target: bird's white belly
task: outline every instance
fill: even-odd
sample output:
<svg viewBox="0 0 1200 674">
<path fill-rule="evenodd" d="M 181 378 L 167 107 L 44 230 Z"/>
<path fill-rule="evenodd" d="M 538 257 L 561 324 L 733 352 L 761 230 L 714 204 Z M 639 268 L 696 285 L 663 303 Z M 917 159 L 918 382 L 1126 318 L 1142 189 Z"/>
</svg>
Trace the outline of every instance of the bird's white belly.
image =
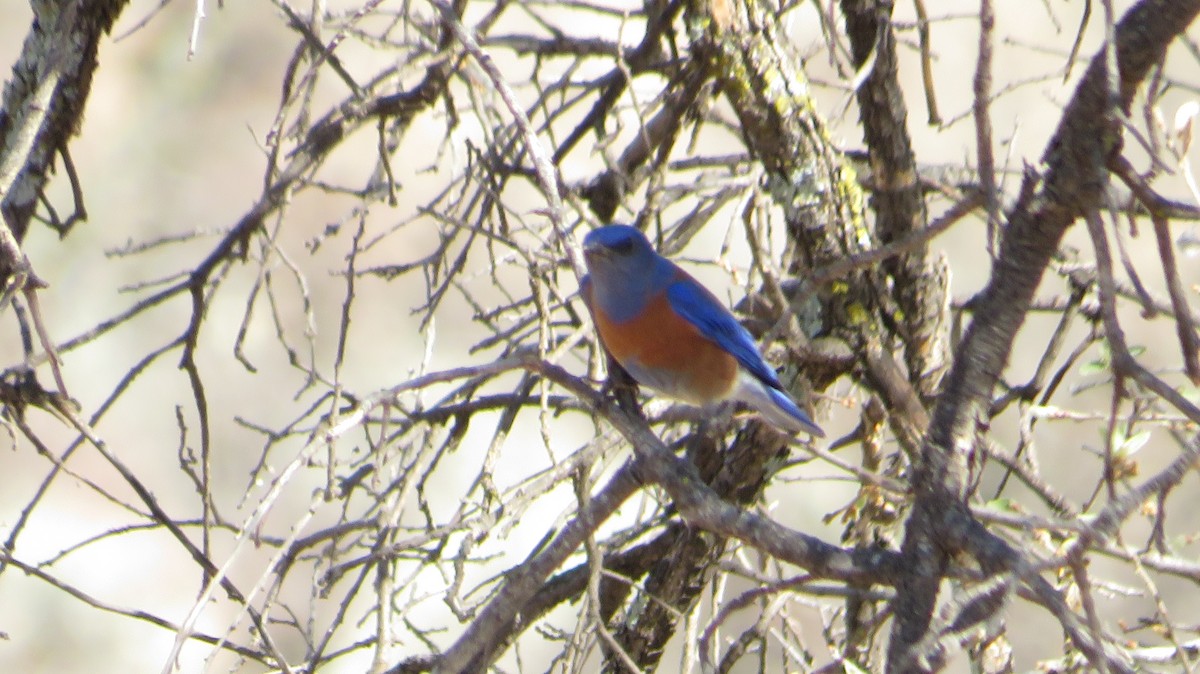
<svg viewBox="0 0 1200 674">
<path fill-rule="evenodd" d="M 633 378 L 641 384 L 673 399 L 699 406 L 705 406 L 731 399 L 739 384 L 742 374 L 728 385 L 723 387 L 717 386 L 698 387 L 688 374 L 655 368 L 646 368 L 635 362 L 622 364 Z"/>
</svg>

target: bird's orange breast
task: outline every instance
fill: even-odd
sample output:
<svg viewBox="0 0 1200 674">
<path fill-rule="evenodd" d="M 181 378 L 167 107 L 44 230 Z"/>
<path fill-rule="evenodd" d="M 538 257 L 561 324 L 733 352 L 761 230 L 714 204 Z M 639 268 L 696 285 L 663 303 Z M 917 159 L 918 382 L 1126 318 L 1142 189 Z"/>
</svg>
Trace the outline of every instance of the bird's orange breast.
<svg viewBox="0 0 1200 674">
<path fill-rule="evenodd" d="M 734 388 L 738 367 L 736 359 L 672 309 L 665 293 L 658 293 L 636 317 L 623 322 L 610 321 L 600 308 L 593 305 L 593 317 L 602 342 L 615 359 L 639 382 L 680 400 L 702 405 L 726 399 Z"/>
</svg>

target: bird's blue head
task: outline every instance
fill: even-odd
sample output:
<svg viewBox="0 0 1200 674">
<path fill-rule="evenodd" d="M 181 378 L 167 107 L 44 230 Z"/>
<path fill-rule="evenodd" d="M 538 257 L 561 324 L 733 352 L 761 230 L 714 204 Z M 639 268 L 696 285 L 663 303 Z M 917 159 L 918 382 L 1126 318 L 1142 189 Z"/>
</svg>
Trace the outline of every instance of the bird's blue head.
<svg viewBox="0 0 1200 674">
<path fill-rule="evenodd" d="M 583 243 L 584 256 L 597 300 L 607 311 L 623 314 L 641 306 L 654 291 L 662 287 L 672 274 L 671 264 L 656 252 L 644 234 L 636 228 L 625 225 L 608 225 L 587 233 Z"/>
<path fill-rule="evenodd" d="M 645 269 L 657 256 L 646 236 L 636 228 L 626 225 L 609 225 L 593 230 L 584 237 L 583 249 L 587 266 L 592 273 L 599 273 L 604 269 L 616 269 L 624 267 L 630 271 L 640 268 Z"/>
</svg>

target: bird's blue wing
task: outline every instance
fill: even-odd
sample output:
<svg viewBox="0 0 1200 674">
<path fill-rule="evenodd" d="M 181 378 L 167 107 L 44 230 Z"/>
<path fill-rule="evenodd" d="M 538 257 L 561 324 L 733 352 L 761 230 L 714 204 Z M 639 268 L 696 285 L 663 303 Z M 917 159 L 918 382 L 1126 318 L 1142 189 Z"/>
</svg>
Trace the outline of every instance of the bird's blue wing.
<svg viewBox="0 0 1200 674">
<path fill-rule="evenodd" d="M 772 388 L 783 389 L 776 373 L 763 359 L 752 336 L 712 294 L 692 278 L 685 277 L 672 283 L 667 290 L 667 296 L 670 306 L 682 317 L 699 330 L 702 335 L 716 343 L 736 358 L 743 368 Z"/>
</svg>

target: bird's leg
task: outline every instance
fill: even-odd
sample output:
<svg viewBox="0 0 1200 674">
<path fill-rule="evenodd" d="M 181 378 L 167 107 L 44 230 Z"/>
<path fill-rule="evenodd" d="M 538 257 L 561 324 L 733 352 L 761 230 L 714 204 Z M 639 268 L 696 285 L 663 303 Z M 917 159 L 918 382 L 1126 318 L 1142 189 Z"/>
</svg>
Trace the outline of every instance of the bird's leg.
<svg viewBox="0 0 1200 674">
<path fill-rule="evenodd" d="M 717 432 L 723 434 L 729 430 L 733 424 L 735 416 L 739 409 L 739 404 L 735 401 L 725 401 L 708 406 L 704 408 L 705 412 L 709 415 L 706 419 L 705 423 L 718 430 Z"/>
<path fill-rule="evenodd" d="M 644 420 L 645 417 L 638 403 L 638 383 L 606 350 L 608 377 L 601 390 L 602 394 L 606 396 L 610 394 L 615 398 L 619 406 L 624 410 Z"/>
<path fill-rule="evenodd" d="M 686 450 L 685 455 L 699 470 L 705 482 L 711 484 L 723 465 L 724 436 L 728 429 L 731 418 L 729 411 L 733 407 L 723 404 L 700 408 L 703 413 L 695 428 L 694 432 L 689 434 L 684 441 Z"/>
</svg>

